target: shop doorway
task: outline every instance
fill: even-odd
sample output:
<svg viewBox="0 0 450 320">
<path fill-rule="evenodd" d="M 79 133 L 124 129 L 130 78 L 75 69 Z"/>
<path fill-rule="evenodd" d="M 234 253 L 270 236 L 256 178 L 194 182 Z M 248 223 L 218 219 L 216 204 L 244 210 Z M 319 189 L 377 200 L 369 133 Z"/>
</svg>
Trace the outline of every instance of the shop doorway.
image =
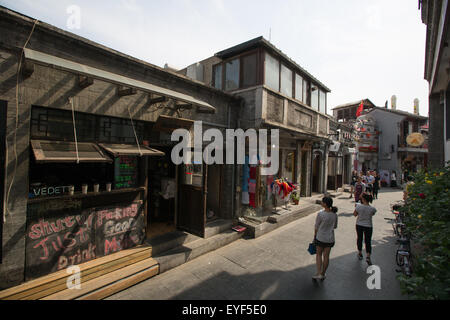
<svg viewBox="0 0 450 320">
<path fill-rule="evenodd" d="M 221 210 L 221 202 L 222 178 L 222 173 L 223 165 L 214 164 L 208 166 L 208 170 L 207 187 L 208 187 L 207 200 L 206 221 L 209 222 L 223 217 Z"/>
<path fill-rule="evenodd" d="M 307 188 L 306 190 L 307 184 L 307 160 L 308 152 L 306 151 L 302 151 L 301 154 L 301 173 L 300 190 L 300 194 L 302 197 L 306 197 L 307 195 Z"/>
<path fill-rule="evenodd" d="M 318 153 L 314 153 L 313 156 L 312 175 L 312 192 L 315 193 L 319 193 L 320 191 L 320 173 L 321 155 Z"/>
<path fill-rule="evenodd" d="M 177 186 L 176 176 L 177 170 L 177 166 L 173 164 L 170 157 L 171 153 L 171 148 L 162 148 L 158 148 L 165 153 L 165 157 L 148 157 L 148 201 L 147 224 L 146 237 L 150 239 L 163 234 L 171 232 L 176 230 L 175 218 L 176 208 L 176 201 L 175 201 Z"/>
<path fill-rule="evenodd" d="M 208 191 L 205 181 L 208 181 L 208 166 L 204 164 L 197 164 L 185 164 L 181 165 L 181 173 L 179 179 L 179 201 L 177 219 L 177 227 L 188 232 L 201 237 L 204 237 L 206 221 L 206 195 Z"/>
<path fill-rule="evenodd" d="M 3 244 L 2 246 L 3 233 L 2 235 L 3 227 L 3 217 L 5 208 L 4 203 L 5 180 L 6 156 L 6 129 L 7 109 L 7 105 L 6 101 L 0 100 L 0 264 L 2 261 L 2 252 Z"/>
</svg>

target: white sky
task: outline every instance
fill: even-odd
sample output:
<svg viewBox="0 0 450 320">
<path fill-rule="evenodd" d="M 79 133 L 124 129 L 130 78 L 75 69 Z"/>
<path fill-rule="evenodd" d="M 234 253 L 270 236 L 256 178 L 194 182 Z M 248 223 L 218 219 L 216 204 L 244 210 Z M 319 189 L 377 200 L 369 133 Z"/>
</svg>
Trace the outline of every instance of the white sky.
<svg viewBox="0 0 450 320">
<path fill-rule="evenodd" d="M 397 97 L 397 109 L 413 112 L 413 99 L 420 99 L 420 114 L 428 116 L 428 85 L 424 79 L 424 69 L 426 26 L 422 24 L 417 0 L 238 0 L 89 0 L 0 0 L 1 5 L 74 33 L 119 51 L 162 67 L 166 63 L 179 69 L 211 56 L 217 52 L 262 35 L 273 44 L 332 90 L 328 97 L 328 111 L 337 105 L 368 98 L 378 106 L 383 106 L 394 93 Z M 81 8 L 81 29 L 70 29 L 66 26 L 69 16 L 67 9 L 72 4 Z"/>
</svg>

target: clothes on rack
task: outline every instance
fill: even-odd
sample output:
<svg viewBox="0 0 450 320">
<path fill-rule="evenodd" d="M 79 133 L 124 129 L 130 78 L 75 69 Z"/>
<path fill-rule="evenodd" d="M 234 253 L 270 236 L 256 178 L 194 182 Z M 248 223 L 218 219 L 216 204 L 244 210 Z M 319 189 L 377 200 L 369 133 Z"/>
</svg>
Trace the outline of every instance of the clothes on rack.
<svg viewBox="0 0 450 320">
<path fill-rule="evenodd" d="M 272 193 L 282 199 L 289 197 L 289 196 L 295 188 L 295 186 L 291 183 L 285 179 L 277 179 L 273 181 L 271 185 Z"/>
</svg>

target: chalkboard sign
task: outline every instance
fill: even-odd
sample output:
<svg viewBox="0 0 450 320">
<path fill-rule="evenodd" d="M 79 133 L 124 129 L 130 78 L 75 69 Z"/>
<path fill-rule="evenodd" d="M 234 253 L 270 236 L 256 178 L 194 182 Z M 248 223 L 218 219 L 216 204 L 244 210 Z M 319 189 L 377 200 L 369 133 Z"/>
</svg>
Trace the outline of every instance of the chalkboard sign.
<svg viewBox="0 0 450 320">
<path fill-rule="evenodd" d="M 136 156 L 117 156 L 114 161 L 114 188 L 116 189 L 133 188 L 137 187 L 138 160 Z"/>
<path fill-rule="evenodd" d="M 26 280 L 32 279 L 103 256 L 142 244 L 145 236 L 144 228 L 144 218 L 141 201 L 102 207 L 83 208 L 82 201 L 73 199 L 58 201 L 52 201 L 28 204 L 28 218 L 26 238 Z"/>
</svg>

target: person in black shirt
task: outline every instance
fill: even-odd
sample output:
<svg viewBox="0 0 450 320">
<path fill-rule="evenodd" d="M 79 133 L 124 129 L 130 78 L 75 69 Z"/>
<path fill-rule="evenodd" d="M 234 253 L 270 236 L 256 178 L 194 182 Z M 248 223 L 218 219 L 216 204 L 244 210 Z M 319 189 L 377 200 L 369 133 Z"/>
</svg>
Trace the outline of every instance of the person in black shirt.
<svg viewBox="0 0 450 320">
<path fill-rule="evenodd" d="M 374 172 L 375 180 L 373 184 L 373 193 L 374 199 L 378 199 L 378 192 L 381 187 L 381 178 L 378 172 L 376 171 Z"/>
<path fill-rule="evenodd" d="M 353 171 L 352 173 L 351 182 L 351 186 L 350 197 L 348 198 L 352 198 L 353 196 L 354 191 L 354 187 L 356 183 L 358 178 L 358 174 L 357 171 Z"/>
</svg>

